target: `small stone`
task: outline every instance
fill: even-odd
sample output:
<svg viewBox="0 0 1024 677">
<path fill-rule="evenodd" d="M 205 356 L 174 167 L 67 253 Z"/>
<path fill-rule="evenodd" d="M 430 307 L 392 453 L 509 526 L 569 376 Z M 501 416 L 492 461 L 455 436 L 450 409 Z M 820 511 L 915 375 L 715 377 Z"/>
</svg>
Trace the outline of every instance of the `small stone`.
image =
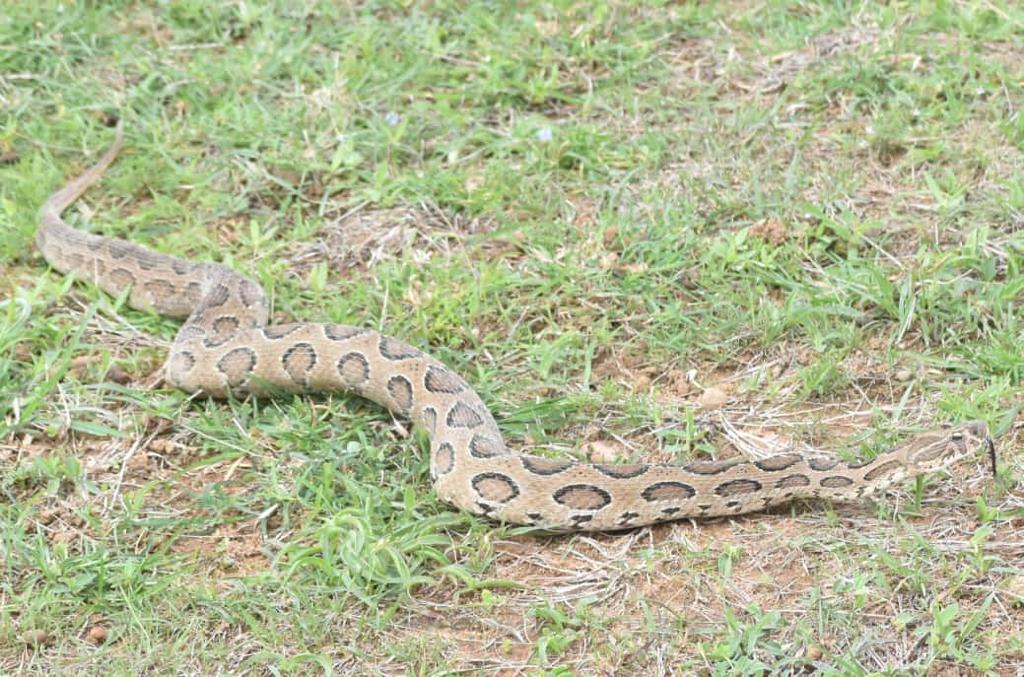
<svg viewBox="0 0 1024 677">
<path fill-rule="evenodd" d="M 900 382 L 909 382 L 913 377 L 913 372 L 908 369 L 901 369 L 895 373 L 895 379 Z"/>
<path fill-rule="evenodd" d="M 805 660 L 812 662 L 821 660 L 823 656 L 823 652 L 820 646 L 811 643 L 805 650 Z"/>
<path fill-rule="evenodd" d="M 131 380 L 131 376 L 122 368 L 118 365 L 114 364 L 108 370 L 106 376 L 106 380 L 120 385 L 128 384 Z"/>
<path fill-rule="evenodd" d="M 622 455 L 619 445 L 614 442 L 599 440 L 583 444 L 583 450 L 589 460 L 593 463 L 608 464 L 616 462 Z"/>
<path fill-rule="evenodd" d="M 38 629 L 25 631 L 22 636 L 23 641 L 27 646 L 38 647 L 48 644 L 51 640 L 49 633 L 46 630 Z"/>
<path fill-rule="evenodd" d="M 720 409 L 729 401 L 730 397 L 726 391 L 718 387 L 713 386 L 705 389 L 698 399 L 698 404 L 704 409 L 711 410 Z"/>
<path fill-rule="evenodd" d="M 99 645 L 105 642 L 108 636 L 108 632 L 106 628 L 101 625 L 94 625 L 88 630 L 87 637 L 88 641 L 95 645 Z"/>
</svg>

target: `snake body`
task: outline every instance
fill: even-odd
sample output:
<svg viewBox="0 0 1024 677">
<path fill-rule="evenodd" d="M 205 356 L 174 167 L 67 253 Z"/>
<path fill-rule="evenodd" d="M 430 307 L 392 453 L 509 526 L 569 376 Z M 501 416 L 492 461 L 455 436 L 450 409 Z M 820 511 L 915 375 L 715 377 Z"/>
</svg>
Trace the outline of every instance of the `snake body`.
<svg viewBox="0 0 1024 677">
<path fill-rule="evenodd" d="M 96 164 L 51 195 L 41 209 L 37 245 L 53 269 L 89 280 L 114 296 L 129 288 L 128 305 L 185 320 L 174 341 L 165 366 L 165 381 L 179 388 L 217 398 L 285 392 L 350 392 L 360 395 L 425 428 L 430 438 L 430 473 L 438 497 L 459 508 L 500 521 L 562 531 L 624 529 L 673 519 L 731 515 L 760 510 L 805 497 L 852 501 L 910 477 L 943 468 L 991 444 L 984 422 L 974 421 L 917 435 L 898 447 L 866 463 L 847 463 L 829 456 L 783 453 L 756 460 L 697 461 L 682 465 L 634 464 L 595 464 L 516 453 L 507 448 L 496 421 L 472 387 L 442 363 L 402 341 L 366 328 L 320 323 L 268 324 L 269 305 L 266 293 L 254 280 L 218 263 L 193 262 L 149 250 L 125 241 L 76 230 L 61 219 L 62 212 L 101 176 L 123 146 L 120 124 L 113 144 Z"/>
</svg>

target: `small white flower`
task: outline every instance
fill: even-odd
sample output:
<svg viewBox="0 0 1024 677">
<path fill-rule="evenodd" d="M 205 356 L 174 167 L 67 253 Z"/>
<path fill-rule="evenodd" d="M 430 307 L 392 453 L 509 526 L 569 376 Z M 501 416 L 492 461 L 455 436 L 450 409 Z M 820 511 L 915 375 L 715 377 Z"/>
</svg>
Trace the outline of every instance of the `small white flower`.
<svg viewBox="0 0 1024 677">
<path fill-rule="evenodd" d="M 548 126 L 540 129 L 536 132 L 536 136 L 537 140 L 543 143 L 546 143 L 552 140 L 553 136 L 552 130 Z"/>
<path fill-rule="evenodd" d="M 385 116 L 385 121 L 388 125 L 393 127 L 397 125 L 401 122 L 401 116 L 394 112 L 388 112 Z"/>
</svg>

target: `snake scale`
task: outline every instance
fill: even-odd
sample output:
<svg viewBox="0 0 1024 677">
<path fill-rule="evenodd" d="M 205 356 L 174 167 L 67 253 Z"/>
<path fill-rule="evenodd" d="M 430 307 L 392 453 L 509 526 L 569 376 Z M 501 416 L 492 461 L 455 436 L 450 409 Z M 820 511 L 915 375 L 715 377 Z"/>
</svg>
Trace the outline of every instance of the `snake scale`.
<svg viewBox="0 0 1024 677">
<path fill-rule="evenodd" d="M 37 245 L 53 269 L 91 281 L 113 296 L 128 290 L 129 306 L 185 320 L 173 343 L 164 371 L 166 382 L 183 390 L 219 398 L 236 395 L 270 395 L 281 392 L 348 392 L 358 394 L 425 428 L 430 438 L 430 474 L 438 497 L 457 507 L 496 520 L 557 531 L 615 530 L 682 518 L 731 515 L 760 510 L 801 498 L 855 500 L 910 477 L 945 468 L 987 446 L 994 465 L 994 448 L 983 421 L 974 421 L 923 433 L 865 463 L 847 463 L 833 457 L 790 452 L 755 460 L 696 461 L 681 465 L 643 464 L 595 464 L 516 453 L 508 448 L 491 413 L 469 384 L 439 361 L 404 342 L 366 328 L 310 322 L 270 325 L 268 296 L 258 283 L 221 264 L 193 262 L 154 252 L 134 244 L 77 230 L 63 221 L 60 214 L 100 177 L 122 148 L 123 132 L 119 124 L 114 142 L 97 163 L 51 195 L 41 209 Z"/>
</svg>

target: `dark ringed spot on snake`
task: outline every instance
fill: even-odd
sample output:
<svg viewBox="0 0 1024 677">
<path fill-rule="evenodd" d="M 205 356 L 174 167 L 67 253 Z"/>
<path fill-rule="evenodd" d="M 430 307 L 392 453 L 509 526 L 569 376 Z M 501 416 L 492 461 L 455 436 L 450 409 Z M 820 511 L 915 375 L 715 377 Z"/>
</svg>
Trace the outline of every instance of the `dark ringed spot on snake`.
<svg viewBox="0 0 1024 677">
<path fill-rule="evenodd" d="M 571 519 L 575 525 L 579 525 L 592 520 L 594 516 L 586 514 L 577 514 L 571 516 Z"/>
<path fill-rule="evenodd" d="M 282 367 L 288 374 L 292 381 L 298 384 L 305 384 L 309 372 L 316 366 L 317 356 L 315 349 L 310 343 L 300 342 L 291 346 L 282 354 L 281 361 Z"/>
<path fill-rule="evenodd" d="M 432 393 L 439 393 L 454 394 L 463 391 L 466 387 L 465 382 L 459 377 L 447 369 L 436 365 L 432 365 L 427 370 L 424 376 L 424 387 Z"/>
<path fill-rule="evenodd" d="M 758 468 L 765 471 L 779 471 L 784 470 L 792 466 L 801 461 L 802 457 L 797 454 L 778 454 L 754 462 L 754 465 Z"/>
<path fill-rule="evenodd" d="M 365 383 L 369 378 L 369 364 L 366 358 L 362 354 L 355 352 L 349 352 L 339 358 L 337 365 L 337 370 L 344 384 L 349 387 L 358 387 Z"/>
<path fill-rule="evenodd" d="M 117 268 L 110 271 L 109 276 L 110 281 L 120 289 L 116 290 L 119 292 L 124 288 L 133 285 L 135 282 L 135 277 L 132 272 L 124 268 Z"/>
<path fill-rule="evenodd" d="M 98 258 L 94 258 L 89 265 L 89 272 L 97 276 L 100 276 L 104 274 L 106 270 L 106 266 L 104 261 Z"/>
<path fill-rule="evenodd" d="M 854 481 L 850 478 L 841 476 L 833 476 L 821 479 L 819 483 L 822 487 L 829 488 L 840 488 L 852 485 Z"/>
<path fill-rule="evenodd" d="M 230 295 L 230 291 L 226 285 L 222 283 L 218 283 L 214 288 L 207 293 L 202 299 L 202 305 L 206 308 L 210 308 L 220 306 L 226 303 L 229 299 Z"/>
<path fill-rule="evenodd" d="M 417 357 L 423 355 L 420 351 L 396 339 L 385 336 L 381 336 L 378 345 L 378 351 L 386 359 L 395 361 Z"/>
<path fill-rule="evenodd" d="M 323 324 L 323 331 L 326 338 L 333 341 L 343 341 L 368 333 L 367 329 L 353 326 L 337 324 Z"/>
<path fill-rule="evenodd" d="M 696 495 L 696 490 L 691 486 L 680 482 L 670 481 L 666 481 L 653 484 L 645 488 L 641 493 L 643 499 L 650 502 L 665 500 L 686 500 L 691 498 Z"/>
<path fill-rule="evenodd" d="M 197 304 L 200 302 L 202 294 L 202 285 L 198 282 L 193 281 L 188 283 L 185 291 L 185 295 L 188 301 L 192 304 Z"/>
<path fill-rule="evenodd" d="M 157 279 L 145 282 L 143 286 L 144 290 L 149 294 L 152 300 L 167 299 L 175 296 L 175 286 L 166 280 Z"/>
<path fill-rule="evenodd" d="M 437 415 L 437 411 L 432 407 L 426 407 L 422 410 L 421 417 L 421 424 L 427 431 L 431 437 L 435 434 Z"/>
<path fill-rule="evenodd" d="M 454 448 L 450 443 L 444 442 L 439 445 L 435 454 L 435 464 L 437 476 L 444 475 L 451 471 L 454 465 Z"/>
<path fill-rule="evenodd" d="M 192 264 L 186 261 L 176 259 L 171 262 L 171 267 L 174 273 L 178 275 L 183 275 L 187 274 L 190 270 Z"/>
<path fill-rule="evenodd" d="M 705 475 L 713 475 L 722 473 L 736 465 L 743 462 L 743 459 L 729 459 L 731 460 L 711 461 L 697 461 L 686 464 L 682 466 L 683 470 L 694 474 Z"/>
<path fill-rule="evenodd" d="M 819 457 L 811 457 L 808 461 L 809 466 L 814 470 L 819 471 L 827 471 L 832 469 L 839 463 L 838 459 L 826 457 Z"/>
<path fill-rule="evenodd" d="M 737 500 L 726 502 L 725 506 L 730 509 L 738 510 L 742 508 L 742 502 Z"/>
<path fill-rule="evenodd" d="M 697 506 L 700 511 L 702 514 L 706 513 L 710 510 L 711 506 L 710 504 L 702 504 L 704 505 L 699 505 Z"/>
<path fill-rule="evenodd" d="M 301 324 L 294 323 L 290 324 L 272 325 L 264 327 L 261 331 L 264 337 L 270 340 L 280 340 L 294 333 L 303 327 Z"/>
<path fill-rule="evenodd" d="M 638 477 L 648 472 L 649 466 L 645 464 L 624 464 L 620 465 L 596 464 L 594 467 L 600 472 L 605 475 L 617 479 L 629 479 Z"/>
<path fill-rule="evenodd" d="M 555 475 L 564 471 L 576 464 L 571 461 L 548 459 L 542 457 L 526 456 L 525 455 L 520 457 L 524 469 L 533 474 L 544 476 L 548 476 Z"/>
<path fill-rule="evenodd" d="M 473 435 L 469 445 L 471 455 L 477 458 L 488 458 L 503 455 L 505 451 L 503 447 L 495 440 L 491 437 L 477 433 Z"/>
<path fill-rule="evenodd" d="M 413 408 L 413 396 L 412 385 L 407 377 L 400 375 L 395 375 L 390 378 L 387 383 L 387 390 L 393 401 L 402 413 L 407 413 Z"/>
<path fill-rule="evenodd" d="M 233 349 L 221 357 L 216 364 L 218 370 L 226 376 L 229 386 L 236 387 L 243 384 L 255 366 L 257 359 L 256 353 L 251 348 L 239 347 Z"/>
<path fill-rule="evenodd" d="M 192 369 L 195 364 L 195 357 L 189 352 L 184 350 L 180 350 L 173 353 L 169 362 L 169 367 L 172 372 L 186 372 Z"/>
<path fill-rule="evenodd" d="M 462 428 L 474 428 L 479 426 L 483 423 L 483 419 L 477 411 L 462 402 L 457 402 L 450 409 L 446 417 L 446 422 L 449 427 Z"/>
<path fill-rule="evenodd" d="M 806 486 L 810 484 L 810 480 L 807 476 L 799 474 L 794 474 L 781 478 L 775 482 L 775 488 L 785 488 L 801 486 Z"/>
<path fill-rule="evenodd" d="M 889 474 L 902 468 L 902 462 L 891 460 L 883 463 L 874 468 L 873 468 L 864 475 L 864 479 L 867 481 L 873 481 L 881 477 Z"/>
<path fill-rule="evenodd" d="M 471 485 L 478 495 L 487 500 L 499 503 L 506 503 L 519 495 L 518 485 L 509 477 L 500 473 L 490 472 L 476 474 L 471 481 Z"/>
<path fill-rule="evenodd" d="M 678 507 L 668 507 L 661 510 L 662 514 L 667 515 L 672 515 L 680 511 L 682 509 Z"/>
<path fill-rule="evenodd" d="M 538 512 L 530 512 L 532 513 L 527 513 L 527 517 L 534 522 L 540 522 L 544 520 L 543 514 Z"/>
<path fill-rule="evenodd" d="M 222 316 L 217 318 L 213 321 L 212 328 L 216 333 L 221 335 L 228 334 L 232 334 L 237 331 L 240 325 L 239 320 L 233 316 Z"/>
<path fill-rule="evenodd" d="M 611 495 L 605 490 L 597 486 L 585 484 L 573 484 L 562 487 L 553 493 L 552 498 L 559 504 L 578 510 L 598 510 L 611 503 Z"/>
<path fill-rule="evenodd" d="M 262 288 L 252 280 L 246 278 L 241 281 L 238 286 L 238 290 L 239 296 L 246 307 L 252 307 L 258 304 L 262 304 L 265 298 Z"/>
<path fill-rule="evenodd" d="M 479 513 L 477 514 L 488 516 L 496 510 L 495 506 L 491 505 L 478 501 L 477 500 L 476 505 L 479 509 Z"/>
<path fill-rule="evenodd" d="M 762 490 L 762 484 L 758 481 L 747 479 L 735 479 L 723 483 L 717 486 L 714 491 L 717 496 L 731 496 L 752 493 Z"/>
</svg>

